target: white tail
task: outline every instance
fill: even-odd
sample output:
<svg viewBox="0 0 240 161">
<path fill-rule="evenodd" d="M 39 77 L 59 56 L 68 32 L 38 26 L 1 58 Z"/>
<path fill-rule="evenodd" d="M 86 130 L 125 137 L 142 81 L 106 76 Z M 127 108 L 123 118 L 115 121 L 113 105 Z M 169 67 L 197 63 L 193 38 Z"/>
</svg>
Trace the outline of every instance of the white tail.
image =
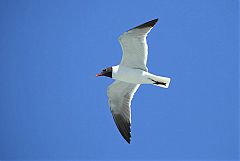
<svg viewBox="0 0 240 161">
<path fill-rule="evenodd" d="M 171 79 L 167 77 L 158 76 L 150 74 L 152 75 L 149 77 L 149 80 L 151 80 L 151 82 L 153 85 L 165 88 L 169 88 L 168 87 L 170 83 Z"/>
</svg>

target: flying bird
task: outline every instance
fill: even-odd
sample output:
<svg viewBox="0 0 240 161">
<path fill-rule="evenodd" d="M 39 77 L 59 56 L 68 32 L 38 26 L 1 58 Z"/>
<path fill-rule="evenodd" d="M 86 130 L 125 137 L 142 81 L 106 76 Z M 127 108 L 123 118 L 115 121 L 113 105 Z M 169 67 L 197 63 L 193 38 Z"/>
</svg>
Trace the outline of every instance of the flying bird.
<svg viewBox="0 0 240 161">
<path fill-rule="evenodd" d="M 150 84 L 164 88 L 168 88 L 170 82 L 170 78 L 166 77 L 159 76 L 149 73 L 146 65 L 147 61 L 148 53 L 148 47 L 146 38 L 148 34 L 155 24 L 157 23 L 158 19 L 155 19 L 138 26 L 131 29 L 124 33 L 119 37 L 119 41 L 121 45 L 123 53 L 121 61 L 119 65 L 114 66 L 104 69 L 98 74 L 95 76 L 104 76 L 109 77 L 116 80 L 107 88 L 108 101 L 112 114 L 114 120 L 116 125 L 124 139 L 130 144 L 131 132 L 131 101 L 134 94 L 137 90 L 141 84 Z"/>
</svg>

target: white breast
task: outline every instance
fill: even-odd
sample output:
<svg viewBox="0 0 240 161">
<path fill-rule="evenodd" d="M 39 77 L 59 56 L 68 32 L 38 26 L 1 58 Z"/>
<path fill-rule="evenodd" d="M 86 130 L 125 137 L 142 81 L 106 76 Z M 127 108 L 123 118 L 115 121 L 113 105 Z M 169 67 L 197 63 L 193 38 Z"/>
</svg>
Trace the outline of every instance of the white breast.
<svg viewBox="0 0 240 161">
<path fill-rule="evenodd" d="M 148 79 L 148 76 L 147 78 L 148 73 L 140 69 L 129 68 L 124 66 L 117 66 L 113 67 L 113 79 L 114 79 L 130 83 L 139 84 L 143 84 L 152 82 Z"/>
</svg>

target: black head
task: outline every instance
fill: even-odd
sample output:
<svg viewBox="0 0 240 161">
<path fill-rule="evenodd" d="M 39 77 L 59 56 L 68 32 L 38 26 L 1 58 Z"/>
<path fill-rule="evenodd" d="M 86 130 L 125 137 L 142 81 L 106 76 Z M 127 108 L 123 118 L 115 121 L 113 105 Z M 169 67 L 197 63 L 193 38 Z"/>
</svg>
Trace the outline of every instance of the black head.
<svg viewBox="0 0 240 161">
<path fill-rule="evenodd" d="M 97 78 L 99 76 L 104 76 L 112 78 L 112 67 L 108 67 L 108 68 L 101 70 L 103 71 L 99 74 L 96 74 Z"/>
</svg>

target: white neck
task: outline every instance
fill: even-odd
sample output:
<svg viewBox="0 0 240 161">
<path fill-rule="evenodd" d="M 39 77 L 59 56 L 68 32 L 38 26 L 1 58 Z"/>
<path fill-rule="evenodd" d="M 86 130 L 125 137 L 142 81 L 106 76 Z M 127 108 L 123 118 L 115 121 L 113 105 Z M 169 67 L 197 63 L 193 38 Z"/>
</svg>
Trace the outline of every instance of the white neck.
<svg viewBox="0 0 240 161">
<path fill-rule="evenodd" d="M 113 73 L 117 73 L 118 69 L 119 69 L 119 65 L 115 66 L 112 66 L 112 71 Z"/>
</svg>

